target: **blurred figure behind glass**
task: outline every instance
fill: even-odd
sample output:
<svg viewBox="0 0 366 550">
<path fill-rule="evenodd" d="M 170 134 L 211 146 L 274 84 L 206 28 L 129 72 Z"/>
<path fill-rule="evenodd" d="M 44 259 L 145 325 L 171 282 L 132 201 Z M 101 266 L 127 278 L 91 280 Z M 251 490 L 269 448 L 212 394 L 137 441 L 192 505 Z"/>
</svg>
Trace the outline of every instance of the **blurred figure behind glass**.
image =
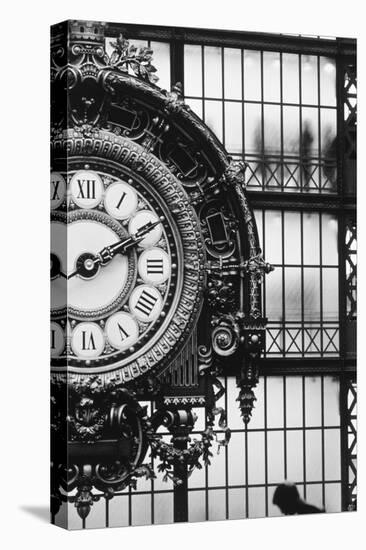
<svg viewBox="0 0 366 550">
<path fill-rule="evenodd" d="M 321 513 L 326 511 L 315 506 L 310 504 L 301 498 L 295 483 L 286 482 L 277 486 L 273 496 L 273 504 L 278 506 L 283 514 L 286 515 L 304 514 Z"/>
</svg>

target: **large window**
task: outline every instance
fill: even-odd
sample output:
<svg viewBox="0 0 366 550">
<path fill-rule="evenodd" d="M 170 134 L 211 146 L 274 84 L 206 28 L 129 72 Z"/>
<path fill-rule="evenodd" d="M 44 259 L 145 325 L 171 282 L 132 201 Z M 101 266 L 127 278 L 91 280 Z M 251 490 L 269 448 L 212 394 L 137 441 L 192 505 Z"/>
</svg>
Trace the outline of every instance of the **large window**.
<svg viewBox="0 0 366 550">
<path fill-rule="evenodd" d="M 189 30 L 176 36 L 173 29 L 140 29 L 135 41 L 133 27 L 128 37 L 136 46 L 149 46 L 154 50 L 153 63 L 158 68 L 159 86 L 166 89 L 179 80 L 183 82 L 185 101 L 212 129 L 234 158 L 246 160 L 248 190 L 255 212 L 264 258 L 276 267 L 263 284 L 263 309 L 268 320 L 265 355 L 256 394 L 257 400 L 250 424 L 245 428 L 239 415 L 234 376 L 225 376 L 222 381 L 228 391 L 219 404 L 227 409 L 232 436 L 230 443 L 212 458 L 212 466 L 195 471 L 188 483 L 189 521 L 275 515 L 279 512 L 272 504 L 273 489 L 286 478 L 295 481 L 305 498 L 328 511 L 345 510 L 356 497 L 356 395 L 353 327 L 356 317 L 356 244 L 355 199 L 349 179 L 354 171 L 355 107 L 355 47 L 338 39 L 329 47 L 330 40 L 294 38 L 264 35 L 241 36 L 224 33 L 215 39 L 210 32 Z M 138 481 L 137 490 L 127 489 L 110 501 L 103 498 L 94 503 L 90 520 L 93 526 L 132 525 L 173 522 L 174 486 L 159 474 L 155 480 Z M 73 506 L 69 505 L 70 517 L 77 527 L 81 522 Z M 197 432 L 204 427 L 203 411 L 198 409 Z M 110 36 L 128 32 L 128 26 L 116 26 Z M 107 48 L 114 38 L 106 38 Z"/>
</svg>

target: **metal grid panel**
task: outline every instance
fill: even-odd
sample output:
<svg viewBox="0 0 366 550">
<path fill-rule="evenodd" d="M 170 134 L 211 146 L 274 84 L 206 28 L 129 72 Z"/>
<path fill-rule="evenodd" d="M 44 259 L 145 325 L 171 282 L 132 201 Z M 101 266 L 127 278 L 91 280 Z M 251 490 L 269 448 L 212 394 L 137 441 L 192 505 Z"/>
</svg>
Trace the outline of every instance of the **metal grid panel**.
<svg viewBox="0 0 366 550">
<path fill-rule="evenodd" d="M 184 82 L 185 100 L 191 107 L 215 132 L 231 154 L 246 161 L 248 165 L 247 184 L 250 189 L 261 191 L 279 191 L 309 193 L 336 193 L 336 187 L 336 72 L 334 59 L 324 57 L 234 48 L 226 48 L 191 44 L 184 46 L 185 77 Z"/>
<path fill-rule="evenodd" d="M 287 210 L 282 209 L 255 211 L 261 244 L 266 258 L 276 269 L 263 283 L 263 313 L 269 320 L 267 328 L 266 357 L 335 357 L 339 355 L 338 260 L 338 221 L 336 216 L 328 212 Z"/>
</svg>

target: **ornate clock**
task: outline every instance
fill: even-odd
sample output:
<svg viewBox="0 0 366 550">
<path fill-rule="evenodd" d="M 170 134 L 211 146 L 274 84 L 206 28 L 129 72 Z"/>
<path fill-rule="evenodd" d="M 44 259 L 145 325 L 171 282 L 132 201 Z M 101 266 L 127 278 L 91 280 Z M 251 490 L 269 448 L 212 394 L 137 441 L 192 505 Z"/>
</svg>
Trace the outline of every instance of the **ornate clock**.
<svg viewBox="0 0 366 550">
<path fill-rule="evenodd" d="M 52 311 L 51 340 L 52 364 L 54 372 L 68 371 L 78 376 L 97 373 L 103 379 L 127 382 L 158 366 L 160 370 L 180 351 L 197 320 L 203 298 L 205 252 L 197 215 L 181 185 L 159 160 L 147 154 L 137 145 L 102 130 L 90 140 L 73 134 L 53 143 L 55 147 L 68 147 L 68 173 L 55 169 L 51 176 L 52 229 L 51 272 Z M 104 152 L 113 144 L 109 154 Z"/>
<path fill-rule="evenodd" d="M 261 279 L 271 268 L 261 257 L 255 221 L 245 190 L 244 164 L 232 160 L 210 129 L 184 104 L 179 83 L 169 92 L 157 88 L 150 48 L 135 49 L 121 35 L 113 44 L 114 52 L 106 55 L 103 24 L 72 21 L 54 27 L 52 43 L 51 208 L 51 264 L 52 511 L 55 518 L 63 502 L 73 502 L 84 520 L 99 497 L 93 490 L 101 491 L 106 499 L 134 484 L 139 476 L 154 477 L 148 457 L 162 461 L 159 467 L 175 485 L 174 492 L 181 504 L 175 510 L 175 521 L 187 520 L 187 477 L 203 461 L 208 465 L 209 449 L 215 439 L 215 418 L 226 436 L 219 443 L 226 445 L 231 437 L 223 408 L 216 405 L 225 390 L 217 376 L 227 373 L 237 378 L 239 408 L 245 423 L 249 422 L 255 398 L 253 390 L 258 380 L 258 360 L 264 344 L 265 321 L 261 312 Z M 204 409 L 206 426 L 200 441 L 191 442 L 190 435 L 196 420 L 195 407 Z M 158 430 L 162 425 L 173 435 L 170 444 L 162 440 Z M 152 404 L 150 414 L 141 402 Z"/>
</svg>

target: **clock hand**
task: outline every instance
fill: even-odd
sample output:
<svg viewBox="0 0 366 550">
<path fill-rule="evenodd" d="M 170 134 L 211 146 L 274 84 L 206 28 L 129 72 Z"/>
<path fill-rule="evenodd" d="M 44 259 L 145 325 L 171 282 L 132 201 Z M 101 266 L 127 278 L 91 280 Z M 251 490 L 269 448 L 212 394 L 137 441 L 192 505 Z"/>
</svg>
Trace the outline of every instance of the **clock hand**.
<svg viewBox="0 0 366 550">
<path fill-rule="evenodd" d="M 67 277 L 69 279 L 77 275 L 82 274 L 83 277 L 90 278 L 96 274 L 99 265 L 104 266 L 108 264 L 112 260 L 115 255 L 119 253 L 123 254 L 143 240 L 144 236 L 162 222 L 160 220 L 155 222 L 149 222 L 143 226 L 135 233 L 131 235 L 127 238 L 117 242 L 104 248 L 98 253 L 94 255 L 87 253 L 81 255 L 77 261 L 76 266 L 76 270 Z"/>
<path fill-rule="evenodd" d="M 100 263 L 101 265 L 105 265 L 111 261 L 114 256 L 118 253 L 124 254 L 130 249 L 135 246 L 142 241 L 146 234 L 148 233 L 158 225 L 162 222 L 160 220 L 155 222 L 149 222 L 140 228 L 136 233 L 131 235 L 126 239 L 120 241 L 104 248 L 97 254 L 95 259 L 96 263 Z"/>
</svg>

